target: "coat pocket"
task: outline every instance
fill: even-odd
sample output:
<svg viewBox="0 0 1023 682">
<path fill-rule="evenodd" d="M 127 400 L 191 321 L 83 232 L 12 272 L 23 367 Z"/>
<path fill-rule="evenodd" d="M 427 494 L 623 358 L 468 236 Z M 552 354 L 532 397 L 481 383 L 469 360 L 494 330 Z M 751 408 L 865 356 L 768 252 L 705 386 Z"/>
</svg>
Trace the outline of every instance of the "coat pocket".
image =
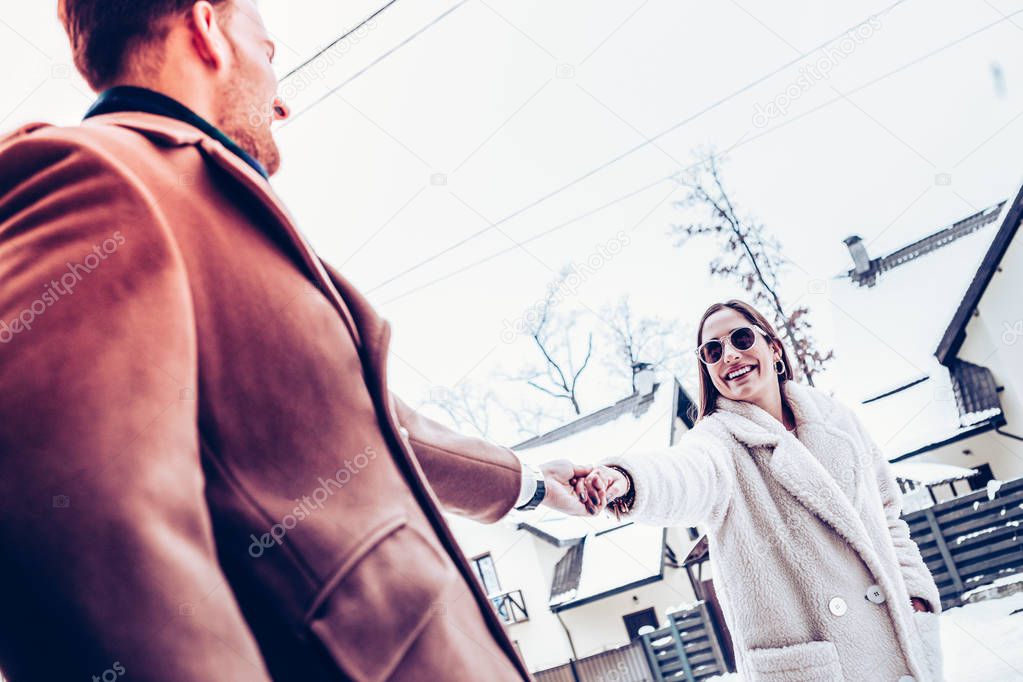
<svg viewBox="0 0 1023 682">
<path fill-rule="evenodd" d="M 930 674 L 927 682 L 943 682 L 943 662 L 940 633 L 940 616 L 934 613 L 914 611 L 912 617 L 921 642 L 921 651 L 924 658 L 923 664 Z"/>
<path fill-rule="evenodd" d="M 442 608 L 440 598 L 456 574 L 450 560 L 402 517 L 382 524 L 370 534 L 324 585 L 313 602 L 306 617 L 307 628 L 338 667 L 355 682 L 373 682 L 387 679 L 434 615 Z"/>
<path fill-rule="evenodd" d="M 843 678 L 836 648 L 833 643 L 826 641 L 812 641 L 784 647 L 771 648 L 749 649 L 750 682 L 842 682 Z"/>
</svg>

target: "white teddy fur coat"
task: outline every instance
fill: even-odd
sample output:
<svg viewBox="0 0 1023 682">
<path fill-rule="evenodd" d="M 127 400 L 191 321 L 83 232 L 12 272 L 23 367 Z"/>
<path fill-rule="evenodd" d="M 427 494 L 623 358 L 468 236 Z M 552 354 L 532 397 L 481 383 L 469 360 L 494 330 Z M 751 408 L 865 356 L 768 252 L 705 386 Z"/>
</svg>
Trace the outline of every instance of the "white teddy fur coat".
<svg viewBox="0 0 1023 682">
<path fill-rule="evenodd" d="M 635 503 L 630 516 L 636 521 L 665 526 L 700 526 L 708 533 L 715 583 L 733 640 L 740 674 L 752 682 L 938 682 L 942 681 L 938 615 L 941 598 L 901 515 L 901 499 L 888 463 L 852 411 L 823 392 L 789 381 L 781 386 L 797 420 L 796 436 L 758 406 L 719 397 L 716 411 L 703 419 L 672 448 L 659 452 L 627 455 L 606 460 L 627 470 L 634 480 Z M 925 598 L 936 613 L 914 612 L 909 597 Z"/>
</svg>

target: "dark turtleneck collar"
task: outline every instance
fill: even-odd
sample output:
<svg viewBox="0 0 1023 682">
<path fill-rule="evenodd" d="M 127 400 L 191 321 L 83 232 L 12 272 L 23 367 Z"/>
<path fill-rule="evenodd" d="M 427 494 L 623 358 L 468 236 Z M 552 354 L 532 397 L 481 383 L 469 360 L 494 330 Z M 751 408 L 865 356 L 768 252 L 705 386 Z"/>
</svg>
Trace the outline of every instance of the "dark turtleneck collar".
<svg viewBox="0 0 1023 682">
<path fill-rule="evenodd" d="M 163 94 L 144 88 L 132 86 L 116 86 L 102 92 L 96 101 L 85 114 L 84 119 L 104 114 L 125 111 L 134 111 L 148 113 L 176 119 L 191 125 L 217 140 L 265 178 L 269 177 L 264 167 L 234 142 L 231 138 L 187 107 L 176 100 Z"/>
</svg>

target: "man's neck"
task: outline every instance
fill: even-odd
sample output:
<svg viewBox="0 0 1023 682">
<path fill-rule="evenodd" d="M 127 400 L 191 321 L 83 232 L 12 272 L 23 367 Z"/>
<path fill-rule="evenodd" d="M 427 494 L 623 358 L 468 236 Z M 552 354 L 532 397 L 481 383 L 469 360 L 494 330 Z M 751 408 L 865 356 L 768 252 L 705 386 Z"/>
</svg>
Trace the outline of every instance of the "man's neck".
<svg viewBox="0 0 1023 682">
<path fill-rule="evenodd" d="M 158 78 L 160 79 L 132 80 L 127 80 L 113 84 L 109 87 L 124 86 L 142 88 L 153 91 L 173 99 L 213 125 L 217 125 L 215 118 L 211 99 L 198 90 L 182 87 L 179 83 L 190 82 L 184 79 L 176 81 L 168 78 Z"/>
</svg>

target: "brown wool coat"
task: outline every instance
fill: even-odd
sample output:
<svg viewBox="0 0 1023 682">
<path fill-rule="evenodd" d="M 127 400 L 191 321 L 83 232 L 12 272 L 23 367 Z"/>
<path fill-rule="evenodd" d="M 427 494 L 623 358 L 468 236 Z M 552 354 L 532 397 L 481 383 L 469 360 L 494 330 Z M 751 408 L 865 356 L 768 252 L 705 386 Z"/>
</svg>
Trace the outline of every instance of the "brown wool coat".
<svg viewBox="0 0 1023 682">
<path fill-rule="evenodd" d="M 185 123 L 145 113 L 114 113 L 66 129 L 33 123 L 0 140 L 0 542 L 0 666 L 12 680 L 90 679 L 117 665 L 133 680 L 256 682 L 263 680 L 522 680 L 530 677 L 441 517 L 441 507 L 490 523 L 505 515 L 517 498 L 522 470 L 512 451 L 448 431 L 411 410 L 387 391 L 388 326 L 343 278 L 320 263 L 265 180 L 222 145 Z"/>
</svg>

